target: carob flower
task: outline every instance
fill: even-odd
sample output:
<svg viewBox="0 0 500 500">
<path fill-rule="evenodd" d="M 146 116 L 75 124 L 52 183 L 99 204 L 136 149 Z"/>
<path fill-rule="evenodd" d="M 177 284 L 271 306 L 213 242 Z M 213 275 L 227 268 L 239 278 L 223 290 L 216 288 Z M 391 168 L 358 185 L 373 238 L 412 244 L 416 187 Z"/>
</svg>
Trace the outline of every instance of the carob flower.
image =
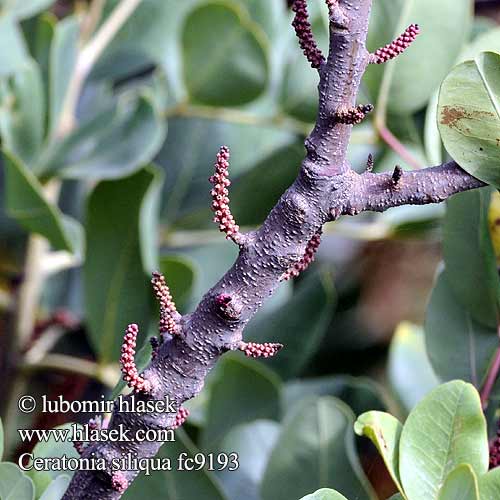
<svg viewBox="0 0 500 500">
<path fill-rule="evenodd" d="M 248 343 L 242 342 L 239 347 L 240 350 L 245 353 L 246 356 L 255 358 L 264 357 L 266 358 L 275 356 L 283 347 L 283 345 L 279 343 L 264 343 L 262 344 L 250 342 Z"/>
<path fill-rule="evenodd" d="M 418 24 L 411 24 L 401 35 L 389 44 L 381 48 L 380 48 L 370 55 L 369 62 L 373 64 L 381 64 L 393 59 L 402 53 L 414 42 L 420 31 Z"/>
<path fill-rule="evenodd" d="M 300 46 L 307 59 L 311 64 L 312 67 L 317 69 L 320 68 L 325 61 L 325 59 L 321 51 L 316 44 L 309 19 L 306 0 L 295 0 L 292 9 L 296 14 L 292 23 L 299 41 Z"/>
<path fill-rule="evenodd" d="M 123 379 L 127 384 L 131 388 L 136 392 L 150 393 L 152 389 L 151 383 L 139 375 L 134 359 L 137 335 L 139 330 L 137 324 L 129 324 L 126 330 L 122 347 L 121 352 L 120 362 Z"/>
<path fill-rule="evenodd" d="M 153 272 L 151 281 L 155 295 L 160 304 L 160 313 L 159 330 L 161 334 L 165 333 L 169 333 L 173 335 L 179 333 L 179 327 L 176 320 L 180 315 L 177 310 L 164 276 L 158 271 Z"/>
<path fill-rule="evenodd" d="M 182 426 L 185 422 L 189 416 L 190 413 L 189 410 L 181 406 L 178 411 L 176 415 L 176 419 L 174 425 L 173 423 L 172 429 L 176 429 Z"/>
<path fill-rule="evenodd" d="M 238 244 L 241 242 L 241 235 L 239 231 L 239 227 L 236 223 L 229 207 L 229 192 L 228 188 L 231 184 L 228 171 L 229 167 L 230 149 L 223 145 L 218 152 L 215 167 L 215 174 L 208 179 L 213 186 L 211 192 L 212 200 L 212 209 L 215 215 L 213 221 L 218 224 L 220 231 L 226 234 L 226 238 L 231 240 Z"/>
<path fill-rule="evenodd" d="M 112 484 L 112 488 L 116 491 L 121 494 L 125 492 L 128 487 L 128 481 L 124 473 L 120 471 L 115 471 L 112 475 L 111 480 Z"/>
<path fill-rule="evenodd" d="M 495 439 L 490 443 L 489 452 L 489 469 L 497 468 L 500 464 L 500 420 L 497 425 L 497 431 Z"/>
<path fill-rule="evenodd" d="M 322 229 L 320 229 L 311 239 L 308 243 L 306 247 L 304 255 L 300 261 L 298 262 L 282 276 L 281 280 L 285 281 L 298 276 L 301 272 L 305 271 L 314 260 L 316 252 L 321 242 Z"/>
</svg>

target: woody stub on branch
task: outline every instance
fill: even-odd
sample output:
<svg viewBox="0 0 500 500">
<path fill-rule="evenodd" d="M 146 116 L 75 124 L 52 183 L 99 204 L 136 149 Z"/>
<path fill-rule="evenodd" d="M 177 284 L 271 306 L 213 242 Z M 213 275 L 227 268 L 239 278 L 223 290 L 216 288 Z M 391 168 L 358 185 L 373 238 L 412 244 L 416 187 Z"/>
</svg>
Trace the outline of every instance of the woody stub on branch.
<svg viewBox="0 0 500 500">
<path fill-rule="evenodd" d="M 227 238 L 239 246 L 239 255 L 233 266 L 203 298 L 193 313 L 183 316 L 179 315 L 163 275 L 155 273 L 151 282 L 160 305 L 159 336 L 152 339 L 153 353 L 151 361 L 142 373 L 138 372 L 134 359 L 138 326 L 131 323 L 126 330 L 120 361 L 124 380 L 134 392 L 128 396 L 144 400 L 160 400 L 168 396 L 178 407 L 178 414 L 153 413 L 141 414 L 120 412 L 117 405 L 108 426 L 111 430 L 120 426 L 133 432 L 139 429 L 173 429 L 183 424 L 189 414 L 181 405 L 199 393 L 203 387 L 205 378 L 220 356 L 229 351 L 239 350 L 250 357 L 272 357 L 284 346 L 274 343 L 248 343 L 243 340 L 245 326 L 282 281 L 295 277 L 306 269 L 313 259 L 321 240 L 322 227 L 344 215 L 352 216 L 365 211 L 381 212 L 393 207 L 408 204 L 419 205 L 442 202 L 454 194 L 485 185 L 452 162 L 415 171 L 406 171 L 396 165 L 392 173 L 373 174 L 373 159 L 368 159 L 366 171 L 360 175 L 350 168 L 347 158 L 347 150 L 353 126 L 360 123 L 373 108 L 371 104 L 357 104 L 356 99 L 361 79 L 368 65 L 386 63 L 408 49 L 419 33 L 419 26 L 412 25 L 397 39 L 372 53 L 365 47 L 372 0 L 326 0 L 330 22 L 330 42 L 327 58 L 322 54 L 314 39 L 308 17 L 306 0 L 296 0 L 293 5 L 295 15 L 293 26 L 305 56 L 320 77 L 318 114 L 315 127 L 305 142 L 306 155 L 296 181 L 283 195 L 260 228 L 243 235 L 230 211 L 229 148 L 222 146 L 217 156 L 214 175 L 210 178 L 214 220 Z M 113 471 L 80 471 L 75 474 L 63 499 L 119 499 L 139 471 Z M 154 457 L 163 443 L 158 442 L 76 443 L 83 457 L 103 458 L 107 463 L 126 454 L 134 454 L 138 459 Z"/>
</svg>

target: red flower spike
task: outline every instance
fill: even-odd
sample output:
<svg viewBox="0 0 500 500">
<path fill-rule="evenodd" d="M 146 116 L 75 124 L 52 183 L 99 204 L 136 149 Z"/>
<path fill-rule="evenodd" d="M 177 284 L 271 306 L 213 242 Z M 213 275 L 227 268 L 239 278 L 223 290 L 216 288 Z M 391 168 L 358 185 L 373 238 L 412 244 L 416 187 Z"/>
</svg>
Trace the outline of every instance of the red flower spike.
<svg viewBox="0 0 500 500">
<path fill-rule="evenodd" d="M 264 343 L 262 344 L 250 342 L 248 343 L 242 342 L 239 348 L 247 357 L 251 357 L 255 358 L 264 357 L 266 358 L 275 356 L 283 347 L 283 345 L 279 343 Z"/>
<path fill-rule="evenodd" d="M 335 115 L 335 121 L 339 123 L 350 125 L 355 125 L 361 123 L 365 118 L 367 114 L 373 111 L 373 105 L 369 104 L 364 105 L 359 105 L 354 108 L 349 109 L 344 111 L 338 111 Z"/>
<path fill-rule="evenodd" d="M 113 490 L 117 491 L 118 493 L 123 494 L 126 490 L 128 487 L 128 481 L 124 473 L 120 471 L 116 471 L 112 473 L 111 481 Z"/>
<path fill-rule="evenodd" d="M 307 59 L 311 64 L 312 67 L 317 69 L 321 67 L 326 60 L 317 45 L 313 35 L 307 9 L 307 4 L 306 0 L 295 0 L 292 9 L 295 13 L 295 17 L 292 23 L 299 41 L 300 46 Z"/>
<path fill-rule="evenodd" d="M 285 281 L 298 276 L 301 272 L 305 271 L 314 260 L 318 248 L 321 242 L 321 238 L 322 230 L 320 229 L 311 239 L 308 243 L 306 247 L 304 255 L 300 261 L 296 263 L 293 267 L 282 276 L 281 280 Z"/>
<path fill-rule="evenodd" d="M 120 362 L 123 379 L 127 384 L 131 388 L 136 392 L 150 393 L 152 389 L 151 383 L 139 375 L 134 359 L 137 335 L 139 330 L 137 324 L 129 324 L 126 330 L 122 347 L 121 352 Z"/>
<path fill-rule="evenodd" d="M 229 167 L 230 149 L 223 145 L 220 149 L 214 166 L 215 170 L 214 175 L 209 178 L 209 182 L 214 186 L 211 191 L 212 201 L 212 209 L 215 215 L 213 221 L 219 225 L 220 231 L 226 234 L 226 238 L 232 240 L 239 245 L 242 236 L 231 212 L 229 206 L 229 192 L 228 188 L 230 184 L 228 171 Z"/>
<path fill-rule="evenodd" d="M 180 316 L 177 310 L 164 276 L 160 272 L 153 272 L 151 281 L 155 295 L 160 304 L 160 314 L 159 329 L 160 333 L 169 333 L 174 335 L 179 333 L 179 326 L 177 322 L 178 317 Z"/>
<path fill-rule="evenodd" d="M 402 53 L 414 42 L 420 31 L 418 24 L 411 24 L 401 35 L 392 42 L 384 47 L 380 48 L 370 55 L 369 63 L 373 64 L 382 64 L 395 58 Z"/>
<path fill-rule="evenodd" d="M 182 426 L 185 422 L 189 416 L 190 413 L 189 410 L 181 406 L 178 411 L 176 415 L 176 419 L 174 425 L 173 423 L 172 429 L 176 429 Z"/>
<path fill-rule="evenodd" d="M 500 466 L 500 420 L 497 425 L 497 431 L 495 439 L 490 442 L 489 453 L 489 468 L 490 470 L 499 466 Z"/>
</svg>

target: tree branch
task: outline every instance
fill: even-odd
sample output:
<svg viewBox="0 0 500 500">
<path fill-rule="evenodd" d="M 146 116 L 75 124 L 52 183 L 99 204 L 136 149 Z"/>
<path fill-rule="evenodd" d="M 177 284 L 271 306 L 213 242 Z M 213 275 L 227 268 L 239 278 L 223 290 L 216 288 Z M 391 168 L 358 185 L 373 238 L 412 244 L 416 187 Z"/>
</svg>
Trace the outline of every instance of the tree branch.
<svg viewBox="0 0 500 500">
<path fill-rule="evenodd" d="M 147 389 L 128 396 L 144 401 L 170 398 L 179 410 L 183 402 L 193 397 L 202 390 L 205 378 L 222 354 L 231 350 L 244 350 L 247 355 L 275 355 L 281 346 L 277 344 L 248 345 L 243 342 L 243 329 L 265 301 L 278 287 L 283 276 L 301 262 L 314 236 L 318 234 L 325 223 L 347 213 L 355 213 L 365 210 L 381 210 L 404 203 L 427 203 L 441 201 L 451 194 L 483 185 L 454 164 L 416 172 L 397 171 L 396 175 L 366 173 L 360 176 L 351 170 L 346 157 L 353 125 L 339 122 L 337 117 L 354 108 L 359 85 L 370 56 L 365 45 L 372 0 L 340 0 L 327 3 L 330 9 L 330 46 L 328 58 L 319 69 L 319 109 L 315 128 L 306 141 L 307 154 L 296 180 L 283 195 L 260 228 L 245 235 L 240 243 L 240 253 L 233 266 L 212 289 L 207 292 L 194 312 L 180 319 L 175 335 L 164 335 L 162 343 L 158 341 L 152 361 L 141 375 L 141 380 L 147 381 Z M 102 500 L 117 500 L 137 475 L 137 471 L 113 471 L 109 465 L 107 472 L 79 471 L 74 476 L 63 500 L 98 498 Z M 114 459 L 130 453 L 139 459 L 154 457 L 163 443 L 152 442 L 129 442 L 125 443 L 93 443 L 84 448 L 83 457 L 104 458 L 108 464 Z M 176 415 L 171 413 L 121 413 L 116 403 L 109 429 L 118 429 L 121 425 L 133 435 L 136 430 L 145 428 L 164 429 L 176 427 Z M 134 360 L 127 356 L 127 364 Z"/>
<path fill-rule="evenodd" d="M 416 171 L 405 171 L 396 183 L 393 178 L 393 173 L 385 173 L 375 174 L 367 172 L 361 175 L 352 172 L 351 177 L 353 181 L 350 191 L 350 196 L 340 213 L 344 215 L 355 215 L 365 211 L 382 212 L 392 207 L 404 205 L 422 205 L 442 202 L 454 194 L 464 191 L 484 186 L 485 184 L 464 171 L 456 162 L 450 162 L 445 164 Z"/>
</svg>

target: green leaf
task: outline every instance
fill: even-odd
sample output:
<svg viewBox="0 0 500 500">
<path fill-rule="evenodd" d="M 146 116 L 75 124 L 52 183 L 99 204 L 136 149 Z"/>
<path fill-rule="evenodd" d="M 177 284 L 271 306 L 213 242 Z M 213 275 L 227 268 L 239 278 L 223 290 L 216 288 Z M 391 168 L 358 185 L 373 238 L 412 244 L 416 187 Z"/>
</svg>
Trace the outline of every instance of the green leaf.
<svg viewBox="0 0 500 500">
<path fill-rule="evenodd" d="M 184 78 L 187 89 L 192 98 L 202 103 L 217 106 L 233 106 L 240 105 L 253 101 L 265 90 L 268 78 L 268 66 L 260 32 L 257 25 L 248 17 L 242 9 L 237 9 L 235 5 L 229 2 L 220 1 L 208 3 L 191 12 L 186 21 L 182 35 Z M 211 57 L 207 58 L 209 52 Z"/>
<path fill-rule="evenodd" d="M 8 214 L 19 222 L 23 227 L 29 231 L 37 233 L 47 238 L 56 250 L 66 250 L 80 256 L 83 252 L 83 232 L 78 222 L 62 214 L 57 206 L 52 204 L 46 199 L 41 185 L 31 171 L 13 156 L 8 153 L 4 152 L 6 181 L 6 209 Z"/>
<path fill-rule="evenodd" d="M 498 500 L 500 497 L 500 468 L 495 468 L 479 478 L 479 482 L 480 500 Z"/>
<path fill-rule="evenodd" d="M 125 94 L 118 101 L 116 105 L 112 105 L 84 123 L 62 141 L 55 138 L 37 167 L 38 173 L 45 175 L 58 175 L 69 178 L 102 179 L 120 178 L 129 175 L 153 159 L 163 143 L 166 133 L 166 122 L 161 119 L 151 99 L 144 95 L 138 97 Z"/>
<path fill-rule="evenodd" d="M 224 242 L 208 245 L 197 244 L 197 245 L 187 249 L 182 254 L 182 256 L 192 261 L 196 273 L 191 296 L 188 307 L 192 308 L 196 307 L 205 293 L 218 282 L 235 260 L 238 254 L 238 250 L 232 242 Z"/>
<path fill-rule="evenodd" d="M 417 23 L 421 27 L 421 33 L 407 51 L 388 64 L 370 66 L 365 78 L 373 95 L 377 95 L 380 82 L 389 90 L 387 103 L 389 111 L 398 114 L 409 114 L 423 108 L 455 62 L 469 34 L 473 12 L 471 0 L 442 0 L 438 2 L 431 0 L 381 0 L 374 2 L 369 31 L 368 47 L 372 51 L 388 43 L 403 32 L 410 23 Z"/>
<path fill-rule="evenodd" d="M 369 438 L 377 448 L 384 461 L 385 465 L 398 489 L 403 493 L 399 473 L 399 446 L 403 425 L 394 417 L 387 413 L 374 411 L 370 411 L 359 416 L 354 425 L 354 432 L 360 436 L 365 436 Z"/>
<path fill-rule="evenodd" d="M 30 60 L 8 79 L 0 83 L 0 129 L 3 147 L 10 151 L 23 161 L 26 165 L 31 166 L 39 153 L 43 141 L 45 130 L 45 99 L 42 78 L 39 67 L 35 61 Z"/>
<path fill-rule="evenodd" d="M 208 177 L 213 174 L 213 164 L 219 145 L 226 144 L 231 148 L 231 164 L 230 169 L 231 181 L 237 184 L 239 176 L 245 176 L 255 168 L 267 169 L 267 173 L 273 172 L 276 155 L 282 156 L 278 152 L 294 147 L 296 136 L 283 128 L 232 123 L 228 121 L 193 118 L 174 118 L 169 121 L 169 132 L 164 146 L 160 152 L 157 160 L 168 172 L 165 187 L 165 201 L 162 214 L 163 220 L 170 226 L 181 223 L 197 229 L 201 226 L 214 227 L 211 223 L 210 201 Z M 288 179 L 291 171 L 296 172 L 300 161 L 288 156 L 289 160 L 297 163 L 288 165 L 289 173 L 284 171 L 284 159 L 279 165 L 279 179 Z M 238 205 L 250 202 L 237 200 L 231 186 L 231 197 Z M 250 215 L 245 215 L 248 220 L 256 220 Z M 270 187 L 267 192 L 275 193 Z M 258 215 L 260 219 L 262 213 L 259 209 Z M 251 199 L 255 198 L 252 192 Z M 205 196 L 199 195 L 206 192 Z"/>
<path fill-rule="evenodd" d="M 324 488 L 319 490 L 312 494 L 305 496 L 300 500 L 347 500 L 345 497 L 336 491 L 331 489 Z"/>
<path fill-rule="evenodd" d="M 251 17 L 266 33 L 269 40 L 273 40 L 281 36 L 283 31 L 287 31 L 287 16 L 285 4 L 279 0 L 237 0 L 239 5 L 243 7 L 247 10 Z"/>
<path fill-rule="evenodd" d="M 10 75 L 22 68 L 27 61 L 29 56 L 21 30 L 17 22 L 11 14 L 7 13 L 0 15 L 0 46 L 5 49 L 1 51 L 0 58 L 0 77 Z"/>
<path fill-rule="evenodd" d="M 229 498 L 236 498 L 240 500 L 256 499 L 260 497 L 259 489 L 269 457 L 279 435 L 280 427 L 278 423 L 268 420 L 258 420 L 251 423 L 238 426 L 234 428 L 224 437 L 217 449 L 227 454 L 238 453 L 239 466 L 237 470 L 231 471 L 227 469 L 222 470 L 218 475 Z"/>
<path fill-rule="evenodd" d="M 207 421 L 203 431 L 201 442 L 203 450 L 208 450 L 216 446 L 233 427 L 259 419 L 268 419 L 277 420 L 280 415 L 280 382 L 274 373 L 254 360 L 246 358 L 240 352 L 233 355 L 226 355 L 219 363 L 216 380 L 212 382 L 211 396 L 208 404 L 207 415 Z"/>
<path fill-rule="evenodd" d="M 443 147 L 442 142 L 437 124 L 437 117 L 439 93 L 435 91 L 427 107 L 424 133 L 425 145 L 425 153 L 431 165 L 438 165 L 443 163 Z"/>
<path fill-rule="evenodd" d="M 487 326 L 496 327 L 498 312 L 498 299 L 500 291 L 500 286 L 495 255 L 491 240 L 488 220 L 491 189 L 485 188 L 455 195 L 448 202 L 443 231 L 443 250 L 448 280 L 457 298 L 476 321 Z"/>
<path fill-rule="evenodd" d="M 34 459 L 39 458 L 47 458 L 52 457 L 57 458 L 65 456 L 68 458 L 75 458 L 80 456 L 75 449 L 71 441 L 63 441 L 65 442 L 57 441 L 52 435 L 48 441 L 41 441 L 36 444 L 32 452 Z M 73 471 L 60 471 L 48 469 L 43 471 L 36 471 L 32 469 L 29 474 L 43 474 L 48 475 L 52 480 L 62 475 L 73 475 Z M 71 422 L 60 426 L 55 427 L 55 429 L 69 429 L 70 434 L 73 425 Z"/>
<path fill-rule="evenodd" d="M 462 305 L 456 299 L 451 289 L 447 272 L 443 272 L 439 277 L 432 293 L 427 311 L 427 315 L 425 327 L 427 351 L 432 365 L 437 375 L 444 380 L 462 379 L 471 383 L 479 390 L 487 374 L 498 343 L 496 328 L 488 328 L 476 322 Z"/>
<path fill-rule="evenodd" d="M 144 210 L 150 208 L 146 202 L 151 191 L 156 191 L 163 178 L 155 167 L 146 167 L 133 175 L 116 181 L 104 181 L 97 185 L 89 197 L 86 220 L 86 229 L 89 249 L 84 267 L 84 289 L 86 304 L 87 321 L 90 331 L 90 338 L 101 362 L 108 362 L 118 358 L 124 330 L 129 323 L 138 323 L 143 333 L 148 330 L 150 313 L 149 308 L 151 292 L 146 274 L 153 270 L 145 267 L 149 264 L 143 253 L 140 224 L 143 220 L 142 214 Z M 154 218 L 158 215 L 149 210 L 149 217 Z"/>
<path fill-rule="evenodd" d="M 297 174 L 297 169 L 304 157 L 303 141 L 285 147 L 275 152 L 247 173 L 240 176 L 231 187 L 231 209 L 235 218 L 240 226 L 255 226 L 261 224 L 282 195 L 293 182 Z M 259 196 L 254 195 L 259 192 Z"/>
<path fill-rule="evenodd" d="M 500 52 L 500 27 L 494 27 L 494 28 L 479 36 L 470 44 L 465 49 L 461 55 L 459 63 L 462 62 L 473 59 L 481 53 L 489 51 L 494 52 Z"/>
<path fill-rule="evenodd" d="M 31 17 L 44 10 L 49 8 L 56 0 L 0 0 L 0 10 L 3 12 L 7 12 L 17 19 L 25 19 Z"/>
<path fill-rule="evenodd" d="M 477 479 L 473 469 L 467 464 L 461 464 L 448 475 L 442 487 L 439 492 L 438 500 L 479 500 L 479 495 Z"/>
<path fill-rule="evenodd" d="M 49 73 L 49 100 L 50 104 L 49 115 L 49 124 L 50 136 L 54 136 L 59 124 L 59 120 L 70 79 L 73 73 L 78 51 L 78 45 L 80 29 L 80 24 L 77 16 L 69 16 L 58 22 L 56 26 L 50 51 Z"/>
<path fill-rule="evenodd" d="M 404 426 L 400 441 L 400 476 L 402 485 L 407 496 L 412 500 L 428 500 L 437 499 L 439 490 L 448 474 L 460 464 L 468 463 L 479 477 L 488 470 L 489 454 L 485 420 L 482 411 L 479 395 L 473 386 L 462 381 L 453 381 L 440 386 L 434 390 L 422 401 L 415 408 L 410 414 Z"/>
<path fill-rule="evenodd" d="M 153 62 L 164 65 L 170 71 L 169 79 L 173 77 L 177 86 L 179 67 L 178 40 L 183 20 L 187 12 L 199 0 L 185 0 L 181 2 L 174 0 L 148 0 L 140 3 L 111 42 L 103 55 L 97 63 L 92 75 L 95 79 L 120 79 L 135 74 L 139 71 L 144 69 Z M 107 0 L 103 13 L 103 19 L 107 19 L 116 7 L 120 4 L 120 0 Z"/>
<path fill-rule="evenodd" d="M 313 378 L 309 378 L 293 380 L 285 384 L 283 395 L 283 406 L 288 412 L 303 400 L 303 399 L 312 395 L 319 396 L 332 396 L 343 401 L 357 415 L 370 410 L 385 410 L 387 405 L 384 399 L 383 390 L 373 380 L 363 377 L 355 377 L 344 375 L 335 375 Z"/>
<path fill-rule="evenodd" d="M 496 28 L 496 22 L 489 17 L 480 15 L 475 15 L 471 32 L 471 40 L 475 41 L 487 33 Z"/>
<path fill-rule="evenodd" d="M 205 467 L 200 470 L 193 470 L 188 472 L 184 470 L 178 470 L 178 457 L 185 452 L 190 459 L 200 453 L 183 430 L 176 430 L 176 442 L 168 442 L 163 445 L 157 457 L 163 460 L 170 460 L 172 470 L 166 471 L 153 471 L 149 477 L 142 473 L 127 490 L 123 497 L 124 500 L 142 500 L 146 498 L 159 498 L 166 500 L 193 499 L 198 498 L 205 500 L 228 500 L 224 494 L 221 485 L 213 472 L 208 471 Z"/>
<path fill-rule="evenodd" d="M 434 372 L 425 347 L 425 339 L 423 329 L 412 324 L 405 322 L 398 325 L 392 340 L 389 354 L 388 371 L 389 380 L 403 406 L 408 412 L 431 390 L 439 384 L 439 380 Z M 419 384 L 414 384 L 417 379 Z"/>
<path fill-rule="evenodd" d="M 14 464 L 4 462 L 0 464 L 0 498 L 3 500 L 35 500 L 35 493 L 32 481 Z"/>
<path fill-rule="evenodd" d="M 454 68 L 443 82 L 439 96 L 438 124 L 443 142 L 448 152 L 461 167 L 474 176 L 487 183 L 500 187 L 500 171 L 498 164 L 500 157 L 500 80 L 500 55 L 492 52 L 483 52 L 472 61 L 468 61 Z"/>
<path fill-rule="evenodd" d="M 265 359 L 265 364 L 270 366 L 285 379 L 298 374 L 304 367 L 317 350 L 332 316 L 334 300 L 334 295 L 329 274 L 318 272 L 310 272 L 304 278 L 297 288 L 291 299 L 280 308 L 268 314 L 262 314 L 250 321 L 245 331 L 247 339 L 257 342 L 278 342 L 284 344 L 284 347 L 274 359 Z"/>
<path fill-rule="evenodd" d="M 340 401 L 330 397 L 305 399 L 284 421 L 280 435 L 269 460 L 261 488 L 262 500 L 286 500 L 299 497 L 319 488 L 334 487 L 347 497 L 363 500 L 376 498 L 362 470 L 355 451 L 353 429 L 354 417 L 349 408 Z"/>
<path fill-rule="evenodd" d="M 60 458 L 64 456 L 68 458 L 77 458 L 79 456 L 71 441 L 59 442 L 52 437 L 47 441 L 41 441 L 36 444 L 32 452 L 34 459 L 39 458 Z M 42 470 L 36 470 L 33 468 L 26 473 L 33 482 L 35 486 L 36 497 L 39 498 L 56 479 L 62 477 L 63 479 L 59 480 L 53 488 L 56 489 L 56 485 L 62 484 L 68 477 L 73 477 L 74 471 L 61 471 L 48 469 Z M 56 429 L 70 429 L 70 434 L 72 424 L 68 423 L 61 426 L 56 427 Z"/>
<path fill-rule="evenodd" d="M 61 500 L 63 496 L 67 489 L 70 482 L 70 477 L 65 475 L 61 475 L 54 479 L 50 484 L 44 492 L 40 498 L 40 500 Z"/>
<path fill-rule="evenodd" d="M 166 255 L 161 258 L 160 263 L 160 269 L 166 278 L 169 287 L 178 309 L 182 310 L 187 303 L 189 299 L 195 279 L 195 270 L 192 262 L 180 256 L 172 255 Z"/>
</svg>

